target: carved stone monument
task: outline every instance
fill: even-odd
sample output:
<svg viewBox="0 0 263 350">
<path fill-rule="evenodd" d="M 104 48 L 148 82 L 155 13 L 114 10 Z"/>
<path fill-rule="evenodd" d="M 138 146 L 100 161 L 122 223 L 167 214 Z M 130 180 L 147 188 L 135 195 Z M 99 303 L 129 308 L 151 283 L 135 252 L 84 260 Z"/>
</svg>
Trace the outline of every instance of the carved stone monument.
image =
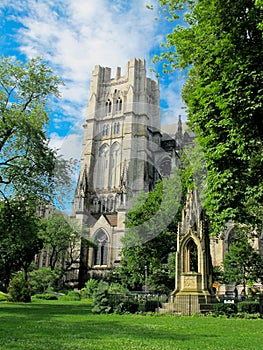
<svg viewBox="0 0 263 350">
<path fill-rule="evenodd" d="M 209 312 L 216 301 L 212 291 L 212 266 L 210 254 L 210 248 L 207 221 L 203 210 L 202 209 L 197 191 L 188 191 L 186 204 L 182 212 L 182 220 L 178 226 L 176 261 L 175 290 L 171 293 L 170 301 L 165 307 L 171 311 L 179 313 L 183 315 L 191 315 L 195 313 Z"/>
</svg>

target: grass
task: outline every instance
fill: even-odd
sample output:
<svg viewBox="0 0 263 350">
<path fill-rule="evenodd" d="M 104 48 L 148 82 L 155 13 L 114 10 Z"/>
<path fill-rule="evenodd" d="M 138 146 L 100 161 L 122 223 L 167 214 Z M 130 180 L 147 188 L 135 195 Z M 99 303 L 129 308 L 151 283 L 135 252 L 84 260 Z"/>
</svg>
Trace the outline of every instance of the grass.
<svg viewBox="0 0 263 350">
<path fill-rule="evenodd" d="M 90 303 L 79 302 L 40 301 L 29 304 L 0 302 L 0 350 L 28 349 L 37 350 L 43 349 L 48 350 L 90 350 L 129 350 L 133 349 L 156 350 L 182 350 L 186 349 L 199 350 L 209 349 L 214 350 L 230 350 L 239 348 L 248 350 L 263 349 L 263 320 L 230 319 L 207 317 L 186 317 L 163 315 L 146 316 L 138 315 L 92 315 Z"/>
</svg>

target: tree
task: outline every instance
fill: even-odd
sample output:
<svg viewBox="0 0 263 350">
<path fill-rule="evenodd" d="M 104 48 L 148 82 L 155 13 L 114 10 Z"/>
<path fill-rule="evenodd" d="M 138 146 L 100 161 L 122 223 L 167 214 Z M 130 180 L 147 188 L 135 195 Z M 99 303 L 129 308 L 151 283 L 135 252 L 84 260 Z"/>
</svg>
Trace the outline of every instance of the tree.
<svg viewBox="0 0 263 350">
<path fill-rule="evenodd" d="M 59 97 L 59 86 L 63 83 L 40 58 L 35 58 L 24 64 L 11 58 L 1 58 L 0 59 L 0 192 L 1 239 L 1 266 L 6 284 L 10 279 L 11 272 L 16 271 L 23 267 L 26 275 L 29 266 L 40 247 L 42 241 L 37 237 L 39 220 L 36 216 L 37 207 L 52 201 L 60 202 L 61 195 L 65 200 L 65 192 L 70 193 L 71 176 L 75 164 L 74 160 L 66 161 L 49 147 L 49 141 L 46 134 L 48 122 L 49 103 L 52 97 Z"/>
<path fill-rule="evenodd" d="M 233 241 L 230 246 L 229 251 L 225 256 L 223 263 L 224 269 L 223 275 L 226 282 L 234 282 L 243 284 L 245 290 L 248 282 L 256 283 L 259 280 L 263 281 L 263 261 L 259 253 L 255 251 L 255 250 L 250 243 L 244 228 L 236 228 L 235 235 Z"/>
<path fill-rule="evenodd" d="M 259 7 L 259 9 L 263 10 L 263 1 L 261 0 L 255 0 L 255 5 Z M 260 22 L 258 26 L 260 30 L 263 30 L 263 21 L 261 22 Z"/>
<path fill-rule="evenodd" d="M 119 270 L 121 281 L 130 288 L 137 289 L 146 284 L 153 290 L 166 291 L 174 287 L 174 277 L 170 278 L 167 266 L 169 255 L 176 250 L 176 242 L 177 224 L 181 211 L 182 193 L 181 180 L 177 172 L 173 177 L 162 181 L 158 183 L 152 192 L 138 196 L 135 204 L 127 213 L 126 218 L 126 226 L 127 230 L 123 239 L 123 244 L 121 266 Z"/>
<path fill-rule="evenodd" d="M 43 219 L 39 236 L 43 242 L 43 251 L 48 252 L 49 261 L 48 265 L 52 271 L 58 271 L 60 282 L 66 274 L 78 266 L 80 262 L 80 255 L 81 243 L 82 245 L 84 240 L 87 246 L 94 245 L 84 237 L 85 233 L 82 228 L 80 228 L 77 222 L 64 215 L 60 212 L 57 211 Z"/>
<path fill-rule="evenodd" d="M 1 197 L 6 199 L 11 196 L 18 195 L 43 198 L 50 200 L 50 197 L 54 189 L 54 172 L 56 157 L 55 151 L 49 148 L 46 133 L 48 122 L 48 104 L 49 100 L 52 96 L 59 97 L 59 93 L 58 88 L 62 81 L 56 76 L 53 73 L 40 58 L 31 59 L 28 63 L 24 64 L 11 58 L 0 58 L 0 181 L 1 187 L 0 191 Z"/>
<path fill-rule="evenodd" d="M 55 212 L 54 214 L 50 215 L 42 220 L 42 229 L 39 233 L 39 235 L 43 241 L 44 245 L 44 250 L 48 251 L 49 259 L 49 266 L 53 271 L 57 264 L 62 262 L 66 253 L 67 249 L 69 248 L 69 244 L 73 230 L 66 219 L 62 213 Z M 75 231 L 74 233 L 74 240 L 75 238 Z"/>
<path fill-rule="evenodd" d="M 16 200 L 0 202 L 0 261 L 2 277 L 1 278 L 4 282 L 5 287 L 7 289 L 12 273 L 22 270 L 24 274 L 24 278 L 27 284 L 29 269 L 34 257 L 37 254 L 42 247 L 42 240 L 38 237 L 38 233 L 40 225 L 40 219 L 35 214 L 36 207 L 26 200 L 16 199 Z"/>
<path fill-rule="evenodd" d="M 179 68 L 187 72 L 187 80 L 182 93 L 188 108 L 189 125 L 196 132 L 198 140 L 205 154 L 208 171 L 208 187 L 205 204 L 214 233 L 218 232 L 226 222 L 230 220 L 243 223 L 249 222 L 258 225 L 262 220 L 262 210 L 254 210 L 262 207 L 263 197 L 263 160 L 262 156 L 263 146 L 263 123 L 262 114 L 263 96 L 262 92 L 263 70 L 262 51 L 263 37 L 258 24 L 262 23 L 263 15 L 262 7 L 256 6 L 254 0 L 242 0 L 236 1 L 224 0 L 201 0 L 197 1 L 159 0 L 160 5 L 166 12 L 170 21 L 179 21 L 179 25 L 175 26 L 173 32 L 167 35 L 166 47 L 156 60 L 161 59 L 167 72 Z M 184 18 L 185 26 L 183 26 L 180 11 Z"/>
</svg>

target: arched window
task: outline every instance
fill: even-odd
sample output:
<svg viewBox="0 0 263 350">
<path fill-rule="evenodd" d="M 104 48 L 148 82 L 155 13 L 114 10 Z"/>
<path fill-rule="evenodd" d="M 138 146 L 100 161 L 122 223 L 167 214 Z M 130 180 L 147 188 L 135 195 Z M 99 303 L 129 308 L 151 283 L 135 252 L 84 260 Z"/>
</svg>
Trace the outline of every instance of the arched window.
<svg viewBox="0 0 263 350">
<path fill-rule="evenodd" d="M 117 187 L 119 186 L 120 178 L 120 167 L 121 159 L 120 144 L 117 142 L 116 142 L 111 146 L 110 155 L 110 172 L 109 187 L 114 188 L 112 187 Z"/>
<path fill-rule="evenodd" d="M 198 250 L 197 246 L 193 240 L 194 239 L 190 239 L 186 246 L 185 252 L 186 252 L 184 260 L 185 265 L 184 272 L 198 272 Z"/>
<path fill-rule="evenodd" d="M 103 128 L 103 136 L 105 136 L 109 134 L 109 125 L 107 124 L 108 125 L 104 125 Z"/>
<path fill-rule="evenodd" d="M 94 212 L 98 212 L 99 210 L 99 202 L 97 197 L 95 198 L 93 198 L 93 210 Z"/>
<path fill-rule="evenodd" d="M 94 248 L 93 255 L 93 265 L 99 265 L 99 266 L 103 265 L 107 265 L 108 253 L 108 249 L 109 245 L 108 238 L 105 232 L 101 229 L 95 233 L 94 240 L 95 245 L 96 243 L 96 248 Z"/>
<path fill-rule="evenodd" d="M 122 99 L 119 97 L 116 102 L 116 112 L 118 113 L 122 111 Z"/>
<path fill-rule="evenodd" d="M 106 143 L 100 147 L 99 152 L 98 160 L 96 163 L 94 175 L 95 188 L 99 189 L 103 189 L 107 188 L 108 184 L 109 163 L 109 147 Z"/>
<path fill-rule="evenodd" d="M 106 114 L 110 114 L 111 112 L 112 107 L 112 103 L 109 99 L 106 103 Z"/>
<path fill-rule="evenodd" d="M 120 131 L 120 124 L 121 123 L 117 122 L 115 123 L 114 124 L 114 134 L 118 134 Z"/>
</svg>

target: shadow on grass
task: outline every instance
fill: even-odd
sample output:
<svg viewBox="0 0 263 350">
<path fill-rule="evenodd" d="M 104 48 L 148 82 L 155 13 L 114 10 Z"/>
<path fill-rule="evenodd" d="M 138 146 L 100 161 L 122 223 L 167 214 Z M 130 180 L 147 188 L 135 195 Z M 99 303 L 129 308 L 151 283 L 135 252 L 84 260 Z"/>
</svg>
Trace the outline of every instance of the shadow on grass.
<svg viewBox="0 0 263 350">
<path fill-rule="evenodd" d="M 151 316 L 129 315 L 95 315 L 91 313 L 92 304 L 82 302 L 56 302 L 51 302 L 24 304 L 0 303 L 0 350 L 72 350 L 125 350 L 137 349 L 152 350 L 178 350 L 195 349 L 230 350 L 240 348 L 240 344 L 247 350 L 262 349 L 262 340 L 258 335 L 262 333 L 262 320 L 240 320 L 203 317 Z"/>
<path fill-rule="evenodd" d="M 12 323 L 10 328 L 20 330 L 15 334 L 22 339 L 30 334 L 34 334 L 43 340 L 47 337 L 60 344 L 68 338 L 75 339 L 87 339 L 91 342 L 96 342 L 103 339 L 104 341 L 114 338 L 118 340 L 128 338 L 136 340 L 143 340 L 147 339 L 158 340 L 161 344 L 164 340 L 175 341 L 194 341 L 197 337 L 212 338 L 218 337 L 216 334 L 193 334 L 189 329 L 180 327 L 180 318 L 170 318 L 173 324 L 169 327 L 168 319 L 161 317 L 148 317 L 129 315 L 122 316 L 116 315 L 95 315 L 91 314 L 91 305 L 83 303 L 43 304 L 35 304 L 17 304 L 10 306 L 6 304 L 4 308 L 0 308 L 1 315 L 0 316 L 1 324 L 8 330 L 8 324 Z M 164 322 L 159 322 L 163 319 Z"/>
</svg>

